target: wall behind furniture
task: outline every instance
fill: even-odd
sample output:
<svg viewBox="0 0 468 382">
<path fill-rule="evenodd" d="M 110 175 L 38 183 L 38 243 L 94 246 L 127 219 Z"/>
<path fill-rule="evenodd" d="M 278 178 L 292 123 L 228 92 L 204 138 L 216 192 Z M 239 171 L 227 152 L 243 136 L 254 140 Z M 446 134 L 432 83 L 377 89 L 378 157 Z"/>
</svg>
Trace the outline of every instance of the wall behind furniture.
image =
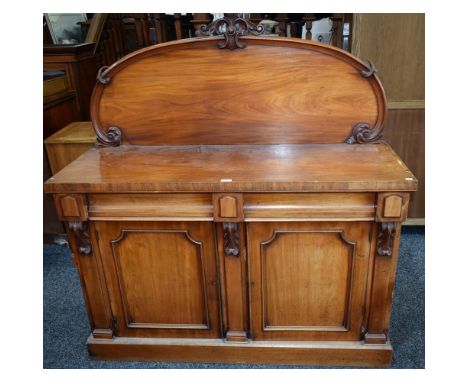
<svg viewBox="0 0 468 382">
<path fill-rule="evenodd" d="M 388 102 L 388 113 L 385 125 L 384 137 L 401 157 L 419 180 L 418 190 L 412 198 L 409 210 L 410 222 L 420 224 L 424 222 L 425 193 L 424 138 L 425 116 L 425 64 L 424 60 L 425 44 L 425 14 L 354 14 L 353 21 L 353 34 L 352 53 L 364 60 L 368 59 L 372 60 L 378 70 L 378 74 L 384 86 Z"/>
</svg>

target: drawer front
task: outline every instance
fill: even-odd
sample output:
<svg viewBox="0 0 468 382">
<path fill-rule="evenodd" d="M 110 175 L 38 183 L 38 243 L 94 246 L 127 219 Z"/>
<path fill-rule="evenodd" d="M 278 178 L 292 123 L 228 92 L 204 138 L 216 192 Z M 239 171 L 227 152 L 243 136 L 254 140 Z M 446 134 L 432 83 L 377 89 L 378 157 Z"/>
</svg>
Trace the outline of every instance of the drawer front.
<svg viewBox="0 0 468 382">
<path fill-rule="evenodd" d="M 257 221 L 370 221 L 375 219 L 376 203 L 376 193 L 370 193 L 212 193 L 163 194 L 88 194 L 89 212 L 90 220 L 133 220 L 166 221 L 170 220 L 189 221 L 252 222 Z"/>
<path fill-rule="evenodd" d="M 205 222 L 95 222 L 99 248 L 113 316 L 117 336 L 197 338 L 218 338 L 220 334 L 218 288 L 213 230 L 213 223 Z"/>
<path fill-rule="evenodd" d="M 374 220 L 375 212 L 375 201 L 376 197 L 375 193 L 271 193 L 246 193 L 244 196 L 244 211 L 245 221 L 279 221 L 283 220 L 288 221 L 292 220 L 301 221 L 325 221 Z"/>
<path fill-rule="evenodd" d="M 172 220 L 185 221 L 195 220 L 200 221 L 213 221 L 213 207 L 211 194 L 190 194 L 88 194 L 89 212 L 90 220 L 135 220 L 168 221 Z"/>
<path fill-rule="evenodd" d="M 369 261 L 371 222 L 287 222 L 247 223 L 248 249 L 249 253 L 252 337 L 257 340 L 360 340 Z"/>
</svg>

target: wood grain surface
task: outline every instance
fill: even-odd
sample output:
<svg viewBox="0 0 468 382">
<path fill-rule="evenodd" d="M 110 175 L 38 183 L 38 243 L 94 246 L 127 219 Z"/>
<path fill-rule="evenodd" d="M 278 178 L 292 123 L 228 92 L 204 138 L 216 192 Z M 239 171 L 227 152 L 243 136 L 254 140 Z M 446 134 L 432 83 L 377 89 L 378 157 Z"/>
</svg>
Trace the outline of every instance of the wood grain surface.
<svg viewBox="0 0 468 382">
<path fill-rule="evenodd" d="M 212 223 L 201 222 L 95 222 L 94 226 L 98 234 L 101 260 L 106 270 L 105 275 L 117 334 L 122 336 L 153 337 L 168 337 L 219 338 L 220 332 L 215 251 Z"/>
<path fill-rule="evenodd" d="M 45 187 L 47 192 L 154 192 L 163 191 L 180 192 L 201 191 L 209 192 L 250 191 L 308 191 L 315 192 L 338 191 L 348 191 L 415 190 L 417 182 L 415 178 L 389 146 L 380 144 L 357 145 L 333 144 L 311 145 L 191 146 L 182 147 L 126 146 L 90 150 L 46 182 Z"/>
<path fill-rule="evenodd" d="M 359 71 L 368 69 L 361 61 L 344 51 L 323 44 L 297 39 L 248 37 L 244 39 L 248 48 L 231 51 L 216 48 L 217 38 L 178 41 L 146 48 L 127 56 L 105 71 L 104 76 L 111 79 L 107 85 L 97 83 L 92 100 L 92 118 L 95 128 L 106 131 L 111 125 L 122 129 L 122 143 L 153 145 L 164 144 L 178 145 L 191 144 L 263 144 L 296 143 L 333 143 L 344 142 L 357 122 L 367 123 L 372 126 L 381 124 L 385 115 L 385 96 L 377 76 L 363 77 Z"/>
<path fill-rule="evenodd" d="M 98 340 L 88 337 L 88 349 L 92 357 L 100 359 L 139 360 L 151 360 L 176 362 L 247 363 L 298 365 L 337 365 L 375 367 L 389 367 L 392 359 L 392 347 L 390 343 L 373 345 L 365 345 L 358 341 L 311 341 L 307 342 L 291 341 L 253 341 L 245 345 L 225 341 L 221 339 L 207 340 L 202 339 L 192 340 L 183 340 L 144 338 L 115 338 L 111 340 Z"/>
<path fill-rule="evenodd" d="M 359 340 L 361 335 L 361 325 L 363 321 L 362 308 L 365 298 L 367 270 L 370 247 L 369 231 L 372 223 L 368 222 L 267 222 L 247 224 L 250 278 L 251 283 L 252 335 L 255 340 Z"/>
</svg>

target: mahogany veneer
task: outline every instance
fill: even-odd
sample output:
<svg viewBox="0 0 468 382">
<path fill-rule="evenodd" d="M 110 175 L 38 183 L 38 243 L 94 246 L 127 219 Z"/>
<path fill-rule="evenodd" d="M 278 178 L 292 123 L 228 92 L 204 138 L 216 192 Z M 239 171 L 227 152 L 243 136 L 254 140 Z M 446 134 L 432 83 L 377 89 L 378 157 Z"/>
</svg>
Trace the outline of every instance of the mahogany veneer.
<svg viewBox="0 0 468 382">
<path fill-rule="evenodd" d="M 96 358 L 182 361 L 389 366 L 393 349 L 387 336 L 401 225 L 406 218 L 410 192 L 416 190 L 417 180 L 388 145 L 381 140 L 386 107 L 385 96 L 372 64 L 363 62 L 341 50 L 309 41 L 281 38 L 242 37 L 228 26 L 236 24 L 259 34 L 261 30 L 241 21 L 225 20 L 202 30 L 220 34 L 219 25 L 227 24 L 225 37 L 184 40 L 155 46 L 133 53 L 99 72 L 90 111 L 99 144 L 46 181 L 45 190 L 54 194 L 61 219 L 67 222 L 70 243 L 80 275 L 92 331 L 88 341 L 89 353 Z"/>
</svg>

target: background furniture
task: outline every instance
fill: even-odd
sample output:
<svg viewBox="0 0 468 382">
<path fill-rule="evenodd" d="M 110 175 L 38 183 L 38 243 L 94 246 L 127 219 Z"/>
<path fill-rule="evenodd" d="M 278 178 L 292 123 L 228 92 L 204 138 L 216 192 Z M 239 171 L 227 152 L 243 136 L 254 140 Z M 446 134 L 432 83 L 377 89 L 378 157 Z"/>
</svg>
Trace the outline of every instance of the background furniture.
<svg viewBox="0 0 468 382">
<path fill-rule="evenodd" d="M 425 196 L 425 144 L 424 140 L 425 112 L 425 69 L 424 61 L 425 43 L 425 14 L 388 14 L 376 13 L 374 14 L 354 14 L 353 30 L 353 44 L 352 53 L 364 59 L 371 59 L 379 70 L 379 75 L 386 90 L 388 101 L 388 117 L 386 121 L 385 137 L 419 180 L 418 190 L 414 195 L 409 211 L 409 224 L 424 224 Z"/>
<path fill-rule="evenodd" d="M 47 138 L 44 142 L 52 174 L 56 174 L 70 163 L 90 149 L 95 144 L 96 139 L 93 127 L 91 122 L 73 122 L 54 134 Z"/>
<path fill-rule="evenodd" d="M 296 363 L 389 366 L 393 350 L 387 337 L 401 225 L 406 218 L 410 192 L 416 190 L 416 179 L 389 146 L 381 141 L 386 109 L 385 94 L 372 66 L 338 49 L 304 40 L 236 36 L 234 32 L 224 38 L 209 38 L 159 45 L 141 51 L 100 72 L 92 98 L 91 113 L 99 147 L 92 148 L 44 185 L 54 196 L 60 219 L 65 222 L 81 280 L 92 329 L 87 345 L 92 356 L 113 359 L 144 359 L 229 362 Z M 215 34 L 234 21 L 230 19 L 214 23 Z M 238 26 L 249 30 L 249 22 L 237 20 Z"/>
</svg>

